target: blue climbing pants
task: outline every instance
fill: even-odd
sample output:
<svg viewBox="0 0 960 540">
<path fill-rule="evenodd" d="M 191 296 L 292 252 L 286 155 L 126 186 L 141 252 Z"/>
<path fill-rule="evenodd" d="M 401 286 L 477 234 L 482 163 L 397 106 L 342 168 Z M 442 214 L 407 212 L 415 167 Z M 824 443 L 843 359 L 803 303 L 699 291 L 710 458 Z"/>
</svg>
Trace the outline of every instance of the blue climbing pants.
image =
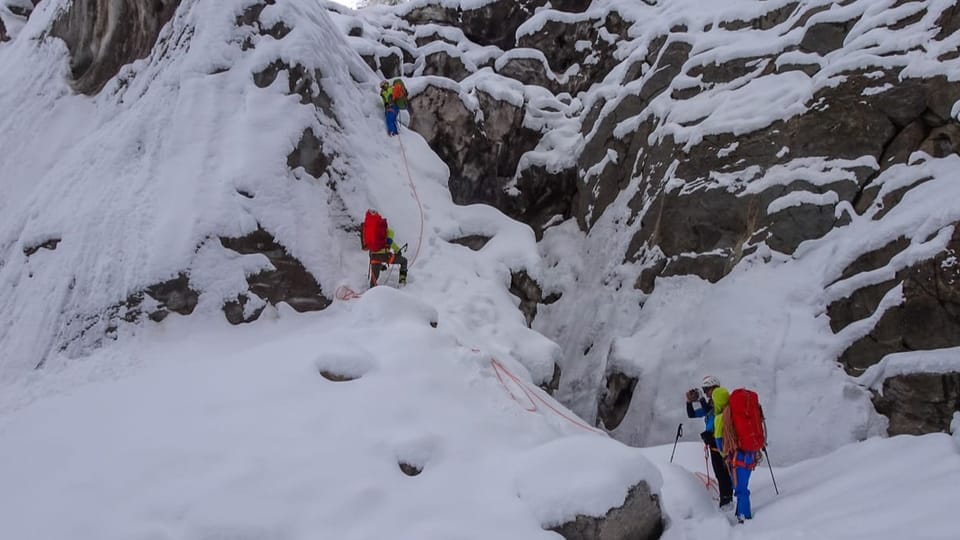
<svg viewBox="0 0 960 540">
<path fill-rule="evenodd" d="M 388 135 L 398 135 L 398 125 L 397 121 L 398 115 L 398 109 L 394 106 L 390 106 L 385 109 L 385 119 L 386 127 Z"/>
<path fill-rule="evenodd" d="M 752 471 L 755 466 L 755 452 L 745 452 L 738 450 L 735 455 L 734 472 L 734 494 L 736 497 L 736 514 L 746 519 L 752 519 L 752 514 L 750 500 L 750 492 L 748 488 L 749 481 Z"/>
</svg>

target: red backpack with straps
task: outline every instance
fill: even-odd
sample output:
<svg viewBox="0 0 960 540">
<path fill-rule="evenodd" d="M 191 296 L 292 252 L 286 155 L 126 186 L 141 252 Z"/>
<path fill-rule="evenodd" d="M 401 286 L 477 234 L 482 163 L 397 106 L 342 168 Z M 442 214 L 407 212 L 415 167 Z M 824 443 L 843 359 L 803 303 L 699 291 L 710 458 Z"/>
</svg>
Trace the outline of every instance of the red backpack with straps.
<svg viewBox="0 0 960 540">
<path fill-rule="evenodd" d="M 733 434 L 736 440 L 736 447 L 747 452 L 759 452 L 766 446 L 766 438 L 764 418 L 757 394 L 751 390 L 740 388 L 731 392 L 728 407 L 732 422 Z M 724 430 L 728 430 L 728 426 L 725 425 Z M 724 446 L 726 447 L 726 432 Z"/>
<path fill-rule="evenodd" d="M 386 247 L 388 225 L 386 220 L 378 213 L 372 210 L 367 210 L 362 228 L 361 241 L 361 248 L 373 252 L 384 250 Z"/>
</svg>

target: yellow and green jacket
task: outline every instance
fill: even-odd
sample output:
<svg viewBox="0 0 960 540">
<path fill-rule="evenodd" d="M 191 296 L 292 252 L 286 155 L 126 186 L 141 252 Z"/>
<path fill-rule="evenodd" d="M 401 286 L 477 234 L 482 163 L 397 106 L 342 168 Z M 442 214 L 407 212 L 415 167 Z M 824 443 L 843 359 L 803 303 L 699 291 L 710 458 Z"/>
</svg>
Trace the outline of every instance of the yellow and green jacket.
<svg viewBox="0 0 960 540">
<path fill-rule="evenodd" d="M 388 227 L 387 232 L 387 247 L 381 250 L 372 252 L 378 254 L 385 254 L 396 253 L 400 253 L 400 247 L 397 243 L 394 238 L 394 231 Z"/>
<path fill-rule="evenodd" d="M 725 387 L 719 387 L 713 390 L 712 397 L 714 408 L 715 417 L 714 422 L 714 435 L 715 439 L 722 439 L 724 426 L 723 425 L 723 411 L 728 406 L 730 397 L 729 392 Z"/>
</svg>

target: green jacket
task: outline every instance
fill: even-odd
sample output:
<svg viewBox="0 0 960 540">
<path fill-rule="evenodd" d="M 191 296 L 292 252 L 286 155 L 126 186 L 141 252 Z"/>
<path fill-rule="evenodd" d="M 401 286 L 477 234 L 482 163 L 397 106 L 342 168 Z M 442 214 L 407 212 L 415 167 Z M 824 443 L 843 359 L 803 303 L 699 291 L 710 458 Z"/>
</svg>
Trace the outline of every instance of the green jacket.
<svg viewBox="0 0 960 540">
<path fill-rule="evenodd" d="M 713 390 L 712 397 L 715 412 L 714 429 L 714 437 L 717 439 L 722 439 L 723 435 L 723 411 L 728 406 L 730 397 L 729 392 L 725 387 L 719 387 Z"/>
<path fill-rule="evenodd" d="M 389 86 L 385 89 L 381 90 L 380 95 L 384 107 L 394 104 L 392 102 L 392 90 Z"/>
<path fill-rule="evenodd" d="M 373 252 L 379 254 L 388 254 L 392 251 L 394 253 L 399 253 L 401 248 L 397 243 L 394 238 L 394 231 L 388 227 L 387 232 L 387 247 L 381 250 Z"/>
</svg>

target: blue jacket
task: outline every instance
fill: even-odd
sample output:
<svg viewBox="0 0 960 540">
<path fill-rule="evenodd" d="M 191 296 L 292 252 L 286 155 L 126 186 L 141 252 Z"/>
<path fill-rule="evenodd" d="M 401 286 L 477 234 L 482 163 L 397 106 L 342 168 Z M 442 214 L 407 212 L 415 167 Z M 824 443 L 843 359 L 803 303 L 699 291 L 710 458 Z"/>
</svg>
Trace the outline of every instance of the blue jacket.
<svg viewBox="0 0 960 540">
<path fill-rule="evenodd" d="M 705 431 L 713 433 L 714 429 L 715 417 L 713 404 L 709 402 L 706 398 L 701 397 L 698 403 L 699 407 L 698 409 L 694 409 L 693 403 L 689 402 L 686 403 L 687 414 L 688 418 L 696 418 L 703 417 L 705 424 Z"/>
</svg>

